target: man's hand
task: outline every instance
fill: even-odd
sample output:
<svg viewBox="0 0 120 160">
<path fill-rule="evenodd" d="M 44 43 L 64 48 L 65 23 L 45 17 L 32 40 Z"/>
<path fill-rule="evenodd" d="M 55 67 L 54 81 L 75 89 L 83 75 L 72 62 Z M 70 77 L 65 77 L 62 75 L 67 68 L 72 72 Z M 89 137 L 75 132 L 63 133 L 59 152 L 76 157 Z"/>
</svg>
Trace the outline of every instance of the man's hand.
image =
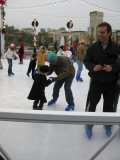
<svg viewBox="0 0 120 160">
<path fill-rule="evenodd" d="M 103 71 L 104 69 L 107 73 L 108 72 L 112 71 L 112 66 L 110 65 L 105 65 L 104 63 Z"/>
<path fill-rule="evenodd" d="M 101 65 L 97 65 L 94 67 L 94 71 L 98 71 L 102 70 L 102 66 Z"/>
</svg>

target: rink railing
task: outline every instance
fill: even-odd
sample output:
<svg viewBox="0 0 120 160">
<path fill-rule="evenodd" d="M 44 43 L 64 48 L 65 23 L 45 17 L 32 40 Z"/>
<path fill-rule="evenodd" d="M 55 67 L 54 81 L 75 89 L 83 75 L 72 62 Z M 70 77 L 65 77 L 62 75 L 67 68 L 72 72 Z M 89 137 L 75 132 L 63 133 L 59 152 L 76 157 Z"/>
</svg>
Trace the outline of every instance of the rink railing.
<svg viewBox="0 0 120 160">
<path fill-rule="evenodd" d="M 11 110 L 0 110 L 0 121 L 7 121 L 22 122 L 39 123 L 43 123 L 62 124 L 85 124 L 104 125 L 118 125 L 118 128 L 114 134 L 109 138 L 108 138 L 107 142 L 100 147 L 101 148 L 97 150 L 96 153 L 93 154 L 89 160 L 94 160 L 110 143 L 117 135 L 119 132 L 120 134 L 120 113 L 110 113 L 86 112 L 75 112 L 55 111 L 45 111 L 19 110 L 15 110 L 9 109 Z M 5 159 L 6 160 L 12 160 L 1 145 L 0 144 L 0 149 L 1 157 L 2 155 Z"/>
</svg>

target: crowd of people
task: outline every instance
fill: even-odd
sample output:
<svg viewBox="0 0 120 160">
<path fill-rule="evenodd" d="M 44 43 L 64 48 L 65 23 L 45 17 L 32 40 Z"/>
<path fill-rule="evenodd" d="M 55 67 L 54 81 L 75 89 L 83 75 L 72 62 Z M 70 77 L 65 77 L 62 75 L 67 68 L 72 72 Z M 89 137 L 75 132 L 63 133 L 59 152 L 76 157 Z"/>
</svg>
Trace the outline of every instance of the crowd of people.
<svg viewBox="0 0 120 160">
<path fill-rule="evenodd" d="M 90 78 L 90 84 L 87 98 L 85 112 L 95 112 L 98 103 L 100 100 L 102 94 L 103 96 L 103 112 L 117 112 L 117 106 L 119 98 L 120 92 L 120 47 L 118 44 L 111 40 L 112 29 L 110 24 L 106 22 L 98 24 L 97 28 L 98 40 L 88 47 L 87 51 L 85 51 L 85 47 L 86 43 L 83 39 L 78 48 L 75 43 L 71 44 L 71 48 L 67 52 L 65 46 L 60 46 L 59 51 L 50 53 L 47 57 L 46 50 L 45 46 L 40 46 L 39 53 L 36 53 L 36 48 L 33 49 L 33 53 L 29 64 L 27 72 L 27 76 L 30 77 L 30 73 L 32 70 L 32 78 L 34 81 L 27 99 L 34 100 L 33 105 L 33 110 L 42 110 L 45 102 L 47 102 L 45 94 L 45 87 L 49 86 L 52 83 L 54 83 L 52 98 L 48 103 L 48 107 L 49 106 L 56 103 L 59 97 L 59 93 L 62 86 L 64 85 L 65 96 L 67 104 L 65 111 L 75 110 L 74 96 L 71 89 L 72 83 L 75 76 L 77 82 L 83 82 L 83 78 L 81 77 L 81 73 L 83 69 L 83 63 L 88 71 L 88 74 Z M 5 53 L 4 58 L 6 57 L 8 61 L 8 76 L 15 75 L 12 71 L 12 58 L 13 54 L 20 59 L 20 64 L 23 64 L 23 48 L 21 45 L 19 51 L 19 56 L 14 50 L 14 46 L 15 45 L 11 44 L 7 52 Z M 92 130 L 93 126 L 90 124 L 85 126 L 86 134 L 90 140 L 93 134 Z M 112 135 L 111 127 L 113 126 L 108 125 L 104 126 L 106 133 L 108 137 Z M 51 75 L 54 71 L 57 76 L 47 78 L 47 76 Z M 75 72 L 74 62 L 77 62 L 78 67 Z M 49 62 L 49 66 L 45 65 L 45 61 Z M 37 63 L 37 69 L 35 68 Z"/>
</svg>

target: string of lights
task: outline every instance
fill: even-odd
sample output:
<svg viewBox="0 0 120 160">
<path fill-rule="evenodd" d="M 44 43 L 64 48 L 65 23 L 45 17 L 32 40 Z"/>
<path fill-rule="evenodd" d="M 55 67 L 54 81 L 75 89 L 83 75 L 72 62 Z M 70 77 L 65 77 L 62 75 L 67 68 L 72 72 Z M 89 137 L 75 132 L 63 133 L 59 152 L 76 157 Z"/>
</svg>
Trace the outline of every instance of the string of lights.
<svg viewBox="0 0 120 160">
<path fill-rule="evenodd" d="M 24 11 L 20 10 L 14 11 L 16 10 L 12 10 L 10 11 L 24 14 L 30 14 L 36 16 L 41 16 L 48 17 L 59 18 L 70 19 L 72 17 L 74 19 L 89 19 L 89 17 L 75 16 L 69 15 L 71 16 L 60 16 L 52 15 L 48 14 L 50 15 L 38 13 L 33 13 L 29 11 L 25 10 Z M 116 18 L 120 17 L 120 15 L 114 15 L 110 16 L 105 16 L 105 18 Z M 92 19 L 92 18 L 91 17 L 91 19 Z M 94 18 L 93 17 L 93 19 L 94 19 Z M 99 19 L 99 18 L 98 17 L 98 19 Z"/>
<path fill-rule="evenodd" d="M 103 10 L 101 11 L 107 12 L 113 14 L 118 14 L 116 15 L 120 14 L 120 11 L 118 11 L 110 9 L 105 8 L 95 4 L 89 2 L 85 0 L 60 0 L 62 1 L 51 2 L 47 4 L 42 4 L 35 6 L 26 7 L 16 8 L 5 7 L 7 11 L 8 10 L 15 10 L 19 11 L 22 10 L 20 11 L 27 10 L 31 10 L 43 8 L 47 7 L 51 7 L 52 5 L 52 7 L 58 5 L 67 4 L 65 3 L 69 4 L 77 2 L 81 2 L 83 5 L 98 9 Z"/>
</svg>

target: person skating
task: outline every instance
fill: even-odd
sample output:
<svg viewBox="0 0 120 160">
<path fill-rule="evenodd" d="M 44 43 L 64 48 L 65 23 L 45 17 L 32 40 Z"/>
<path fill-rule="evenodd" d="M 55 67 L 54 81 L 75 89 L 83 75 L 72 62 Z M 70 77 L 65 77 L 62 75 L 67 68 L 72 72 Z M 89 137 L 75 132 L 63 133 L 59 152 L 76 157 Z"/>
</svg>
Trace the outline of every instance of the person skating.
<svg viewBox="0 0 120 160">
<path fill-rule="evenodd" d="M 45 52 L 46 50 L 44 46 L 40 46 L 40 48 L 39 52 L 37 56 L 37 70 L 39 71 L 41 66 L 45 65 L 45 61 L 48 61 L 48 57 L 46 53 Z"/>
<path fill-rule="evenodd" d="M 59 93 L 60 89 L 63 85 L 64 83 L 65 94 L 66 100 L 68 104 L 68 105 L 65 109 L 66 111 L 73 110 L 74 110 L 75 107 L 74 100 L 72 92 L 71 87 L 75 74 L 75 69 L 73 65 L 67 57 L 63 56 L 58 56 L 54 53 L 50 53 L 48 57 L 48 61 L 50 64 L 50 68 L 49 73 L 48 75 L 52 74 L 54 72 L 56 73 L 57 77 L 53 77 L 53 79 L 51 80 L 55 81 L 54 87 L 53 90 L 53 99 L 47 103 L 49 104 L 47 105 L 51 105 L 55 103 L 56 103 L 57 100 L 59 96 Z"/>
<path fill-rule="evenodd" d="M 26 74 L 29 78 L 30 77 L 30 73 L 32 70 L 32 77 L 33 79 L 35 72 L 36 74 L 35 67 L 36 67 L 37 55 L 38 54 L 34 53 L 33 52 L 32 57 L 29 64 L 28 70 Z"/>
<path fill-rule="evenodd" d="M 84 62 L 85 68 L 89 70 L 89 75 L 91 79 L 90 84 L 90 88 L 89 88 L 85 111 L 88 112 L 95 112 L 97 106 L 102 94 L 104 99 L 103 104 L 103 112 L 113 112 L 113 106 L 116 88 L 118 75 L 119 68 L 117 62 L 116 64 L 116 59 L 117 55 L 120 55 L 120 47 L 113 41 L 112 41 L 110 37 L 111 37 L 112 29 L 110 24 L 106 22 L 102 22 L 104 23 L 99 24 L 97 28 L 98 32 L 98 41 L 97 41 L 91 45 L 88 49 L 83 62 Z M 92 129 L 93 125 L 87 125 L 86 128 L 86 133 L 89 139 L 93 136 Z M 111 136 L 112 132 L 111 127 L 110 125 L 104 127 L 105 129 L 106 134 L 108 137 Z"/>
<path fill-rule="evenodd" d="M 15 55 L 18 59 L 19 57 L 15 51 L 14 48 L 14 44 L 12 44 L 11 44 L 9 49 L 8 47 L 7 53 L 6 51 L 3 58 L 5 59 L 6 57 L 8 61 L 8 76 L 14 75 L 13 71 L 12 70 L 12 60 L 14 57 Z"/>
<path fill-rule="evenodd" d="M 18 51 L 20 59 L 20 63 L 18 64 L 23 64 L 23 60 L 24 50 L 22 45 L 20 45 L 19 51 Z"/>
<path fill-rule="evenodd" d="M 81 77 L 81 73 L 83 69 L 83 61 L 85 54 L 85 44 L 86 44 L 84 40 L 83 39 L 80 43 L 80 46 L 77 48 L 76 57 L 77 62 L 78 66 L 76 77 L 76 80 L 82 82 L 83 82 L 83 79 Z"/>
<path fill-rule="evenodd" d="M 49 66 L 45 65 L 40 67 L 40 71 L 38 71 L 38 73 L 33 76 L 34 82 L 32 86 L 31 90 L 28 96 L 28 99 L 33 100 L 34 100 L 33 106 L 33 110 L 42 110 L 43 108 L 44 103 L 46 103 L 47 102 L 45 94 L 45 87 L 49 86 L 52 82 L 52 80 L 48 79 L 47 81 L 46 75 L 48 74 L 49 70 Z"/>
</svg>

